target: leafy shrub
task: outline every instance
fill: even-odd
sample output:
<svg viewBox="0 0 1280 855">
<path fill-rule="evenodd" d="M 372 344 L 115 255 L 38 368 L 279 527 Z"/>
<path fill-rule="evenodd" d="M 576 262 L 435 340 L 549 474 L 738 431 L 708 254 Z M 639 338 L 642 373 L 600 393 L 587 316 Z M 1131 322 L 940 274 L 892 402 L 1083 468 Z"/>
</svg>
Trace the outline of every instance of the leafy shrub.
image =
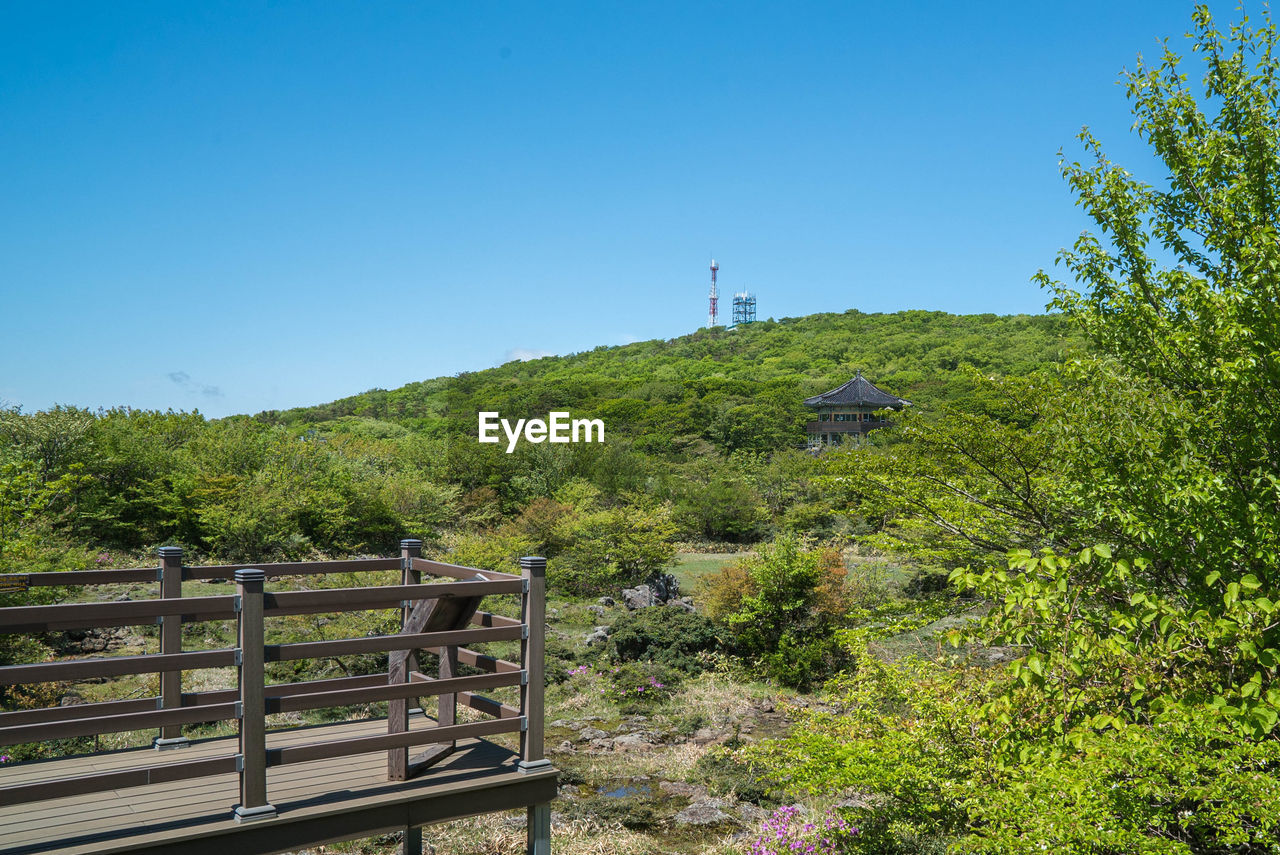
<svg viewBox="0 0 1280 855">
<path fill-rule="evenodd" d="M 1233 729 L 1230 721 L 1208 708 L 1172 705 L 1152 724 L 1082 727 L 1057 735 L 1062 709 L 1040 689 L 1002 672 L 957 672 L 911 658 L 885 664 L 855 641 L 852 666 L 833 688 L 842 713 L 808 710 L 784 739 L 739 749 L 738 761 L 768 766 L 791 792 L 838 797 L 855 791 L 861 804 L 850 819 L 861 829 L 854 852 L 909 853 L 945 849 L 990 855 L 1039 851 L 1071 853 L 1275 853 L 1280 834 L 1280 741 L 1253 742 Z"/>
<path fill-rule="evenodd" d="M 564 545 L 561 552 L 549 562 L 548 583 L 555 590 L 575 595 L 594 595 L 617 592 L 619 588 L 637 583 L 666 569 L 671 563 L 675 553 L 675 528 L 666 507 L 634 505 L 624 507 L 578 512 L 562 516 L 553 528 L 556 542 Z"/>
<path fill-rule="evenodd" d="M 744 597 L 756 593 L 749 563 L 745 561 L 739 561 L 721 567 L 716 571 L 699 578 L 695 588 L 695 599 L 705 615 L 714 620 L 721 620 L 740 609 Z"/>
<path fill-rule="evenodd" d="M 700 729 L 708 725 L 709 721 L 705 714 L 697 712 L 675 716 L 671 726 L 672 732 L 680 736 L 688 737 L 692 736 Z"/>
<path fill-rule="evenodd" d="M 565 682 L 571 676 L 571 672 L 576 667 L 586 667 L 579 664 L 587 657 L 587 652 L 580 647 L 568 644 L 553 635 L 548 635 L 545 644 L 545 673 L 548 684 Z"/>
<path fill-rule="evenodd" d="M 712 747 L 695 762 L 692 778 L 707 787 L 710 792 L 717 795 L 731 795 L 740 800 L 764 806 L 778 805 L 781 795 L 777 788 L 776 782 L 769 774 L 769 762 L 762 763 L 748 756 L 740 755 L 734 750 L 738 743 L 736 737 L 722 746 Z"/>
<path fill-rule="evenodd" d="M 616 667 L 605 673 L 606 680 L 605 687 L 601 690 L 609 700 L 617 704 L 625 712 L 650 708 L 671 697 L 680 678 L 679 674 L 660 666 L 628 663 Z"/>
<path fill-rule="evenodd" d="M 652 662 L 686 674 L 696 674 L 705 669 L 705 658 L 698 655 L 717 650 L 720 644 L 713 622 L 701 615 L 673 607 L 649 607 L 622 615 L 613 625 L 609 640 L 609 653 L 614 662 Z"/>
<path fill-rule="evenodd" d="M 768 514 L 761 498 L 751 485 L 718 472 L 708 484 L 688 483 L 684 485 L 676 503 L 678 516 L 684 523 L 688 534 L 718 540 L 737 542 L 749 542 L 763 535 L 767 524 Z"/>
<path fill-rule="evenodd" d="M 721 618 L 732 635 L 735 651 L 752 662 L 767 676 L 791 687 L 805 688 L 829 676 L 838 664 L 840 649 L 834 639 L 834 632 L 846 607 L 841 587 L 844 571 L 837 552 L 805 550 L 794 536 L 785 535 L 760 550 L 759 556 L 745 561 L 751 584 L 738 603 L 737 609 Z"/>
</svg>

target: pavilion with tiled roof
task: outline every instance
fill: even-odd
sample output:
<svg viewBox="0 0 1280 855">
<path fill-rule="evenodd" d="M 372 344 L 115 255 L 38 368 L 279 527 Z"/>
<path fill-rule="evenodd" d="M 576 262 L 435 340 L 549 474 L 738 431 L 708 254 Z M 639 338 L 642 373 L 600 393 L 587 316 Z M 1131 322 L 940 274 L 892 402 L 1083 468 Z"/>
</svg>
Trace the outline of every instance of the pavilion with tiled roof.
<svg viewBox="0 0 1280 855">
<path fill-rule="evenodd" d="M 837 388 L 805 400 L 803 404 L 815 410 L 814 417 L 806 425 L 810 447 L 818 447 L 840 443 L 847 437 L 861 437 L 871 430 L 888 425 L 888 420 L 882 415 L 885 409 L 899 410 L 910 405 L 909 401 L 886 392 L 865 379 L 860 369 L 854 378 Z"/>
</svg>

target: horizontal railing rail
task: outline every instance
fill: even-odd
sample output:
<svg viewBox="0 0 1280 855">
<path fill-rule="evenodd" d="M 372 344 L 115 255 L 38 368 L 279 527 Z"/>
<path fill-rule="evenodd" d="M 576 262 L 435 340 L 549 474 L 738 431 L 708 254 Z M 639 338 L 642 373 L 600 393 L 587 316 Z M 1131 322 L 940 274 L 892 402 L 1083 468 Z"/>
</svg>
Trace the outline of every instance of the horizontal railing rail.
<svg viewBox="0 0 1280 855">
<path fill-rule="evenodd" d="M 181 566 L 181 550 L 163 547 L 159 568 L 0 576 L 0 584 L 21 588 L 160 581 L 160 599 L 0 607 L 0 633 L 34 633 L 161 624 L 159 653 L 77 658 L 0 667 L 0 685 L 97 680 L 133 675 L 160 674 L 160 694 L 149 697 L 0 712 L 0 747 L 158 728 L 157 749 L 183 746 L 182 727 L 235 720 L 240 737 L 237 751 L 226 756 L 0 786 L 0 806 L 238 772 L 241 792 L 236 816 L 241 822 L 275 815 L 266 795 L 266 768 L 387 750 L 389 778 L 400 779 L 448 754 L 458 740 L 519 732 L 522 769 L 548 766 L 542 754 L 542 703 L 543 567 L 541 559 L 522 560 L 522 576 L 421 559 L 419 541 L 404 541 L 400 558 L 262 565 Z M 388 704 L 388 734 L 267 748 L 266 715 L 371 705 Z M 264 621 L 275 616 L 400 609 L 402 630 L 396 634 L 266 644 Z M 381 653 L 391 656 L 389 672 L 289 683 L 267 684 L 266 663 Z M 265 580 L 285 577 L 398 569 L 401 583 L 336 589 L 264 591 Z M 182 624 L 235 619 L 237 646 L 212 650 L 182 650 Z M 236 668 L 238 688 L 182 692 L 182 673 L 194 669 Z M 235 594 L 183 597 L 182 580 L 213 581 L 234 577 Z M 408 703 L 437 698 L 436 725 L 409 728 Z M 484 597 L 519 595 L 520 619 L 477 609 Z M 519 663 L 474 650 L 475 645 L 503 641 L 521 644 Z M 437 654 L 441 673 L 428 676 L 417 664 L 419 650 Z M 481 691 L 518 689 L 519 707 L 484 696 Z M 459 704 L 486 716 L 479 721 L 457 722 Z M 410 764 L 406 750 L 423 745 L 433 747 Z M 473 669 L 473 674 L 457 674 L 459 664 Z M 424 574 L 440 580 L 423 584 Z"/>
<path fill-rule="evenodd" d="M 395 558 L 375 558 L 334 561 L 289 562 L 268 564 L 204 565 L 182 566 L 180 577 L 184 580 L 230 582 L 239 569 L 262 569 L 267 578 L 397 570 L 402 568 L 402 560 Z M 0 588 L 15 584 L 24 588 L 37 587 L 86 586 L 129 584 L 160 581 L 162 568 L 152 567 L 139 568 L 35 573 L 31 574 L 0 574 Z"/>
<path fill-rule="evenodd" d="M 161 783 L 165 783 L 237 772 L 240 762 L 238 755 L 228 755 L 223 757 L 154 765 L 118 771 L 100 773 L 0 787 L 0 806 L 10 806 L 23 803 Z"/>
</svg>

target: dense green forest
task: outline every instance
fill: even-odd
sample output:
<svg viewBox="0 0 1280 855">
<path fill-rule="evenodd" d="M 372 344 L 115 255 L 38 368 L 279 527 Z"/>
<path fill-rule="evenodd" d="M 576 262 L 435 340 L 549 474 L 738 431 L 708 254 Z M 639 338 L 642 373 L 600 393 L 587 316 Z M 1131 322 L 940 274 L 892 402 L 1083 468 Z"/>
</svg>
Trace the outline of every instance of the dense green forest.
<svg viewBox="0 0 1280 855">
<path fill-rule="evenodd" d="M 783 528 L 822 535 L 848 523 L 810 482 L 818 463 L 804 451 L 805 397 L 838 385 L 859 369 L 926 411 L 969 394 L 977 372 L 1025 377 L 1059 362 L 1072 343 L 1059 316 L 960 316 L 922 312 L 870 315 L 853 311 L 698 332 L 669 342 L 654 341 L 520 363 L 361 395 L 318 407 L 209 421 L 194 413 L 161 413 L 119 409 L 94 413 L 68 407 L 30 414 L 11 410 L 0 415 L 4 480 L 0 505 L 0 560 L 12 568 L 33 560 L 58 562 L 79 548 L 139 552 L 172 542 L 202 555 L 249 560 L 392 550 L 400 536 L 415 535 L 434 541 L 490 529 L 540 509 L 578 504 L 597 514 L 632 506 L 687 540 L 757 541 Z M 514 453 L 476 441 L 478 411 L 495 410 L 512 419 L 541 416 L 554 409 L 605 421 L 605 444 L 520 445 Z M 67 545 L 51 554 L 48 543 Z"/>
<path fill-rule="evenodd" d="M 728 777 L 735 797 L 776 809 L 753 846 L 756 853 L 1280 853 L 1280 237 L 1274 221 L 1280 206 L 1280 33 L 1243 21 L 1224 32 L 1199 8 L 1191 38 L 1201 86 L 1171 47 L 1123 76 L 1138 132 L 1167 172 L 1149 184 L 1110 160 L 1086 128 L 1083 163 L 1063 157 L 1062 174 L 1094 225 L 1057 259 L 1070 282 L 1039 273 L 1054 312 L 1040 317 L 955 316 L 937 313 L 815 315 L 510 365 L 303 409 L 210 421 L 196 414 L 73 409 L 0 415 L 0 562 L 5 570 L 48 571 L 125 562 L 163 543 L 182 543 L 197 556 L 247 560 L 386 551 L 405 533 L 461 563 L 507 568 L 518 554 L 544 553 L 556 602 L 604 616 L 592 599 L 671 568 L 678 544 L 750 546 L 752 553 L 703 578 L 696 613 L 664 608 L 617 616 L 607 646 L 549 645 L 550 672 L 571 699 L 575 680 L 594 680 L 590 701 L 623 713 L 647 685 L 648 713 L 676 718 L 682 690 L 725 674 L 811 695 L 791 707 L 799 725 L 760 741 L 727 739 L 686 774 L 712 782 Z M 845 382 L 856 369 L 914 404 L 867 441 L 815 455 L 803 449 L 804 398 Z M 556 409 L 606 421 L 604 445 L 522 445 L 513 454 L 475 442 L 479 409 L 522 419 Z M 796 799 L 827 812 L 824 826 L 789 807 Z M 904 650 L 904 637 L 949 641 Z M 887 580 L 868 556 L 904 571 Z"/>
</svg>

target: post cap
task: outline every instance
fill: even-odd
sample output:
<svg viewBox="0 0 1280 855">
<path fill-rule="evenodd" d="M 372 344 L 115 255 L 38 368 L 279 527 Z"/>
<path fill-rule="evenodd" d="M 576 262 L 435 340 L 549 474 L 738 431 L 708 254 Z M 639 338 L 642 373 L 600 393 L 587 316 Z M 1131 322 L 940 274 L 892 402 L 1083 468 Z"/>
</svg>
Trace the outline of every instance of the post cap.
<svg viewBox="0 0 1280 855">
<path fill-rule="evenodd" d="M 420 548 L 424 545 L 422 539 L 410 538 L 405 538 L 400 541 L 400 547 L 403 549 L 413 548 L 415 547 Z"/>
<path fill-rule="evenodd" d="M 160 546 L 157 551 L 158 555 L 163 558 L 180 558 L 183 554 L 183 548 L 179 546 Z"/>
<path fill-rule="evenodd" d="M 522 570 L 538 574 L 545 573 L 546 563 L 546 558 L 539 556 L 524 556 L 519 559 L 519 564 Z"/>
<path fill-rule="evenodd" d="M 234 577 L 236 582 L 240 583 L 261 582 L 265 582 L 265 574 L 263 570 L 254 568 L 243 568 L 235 571 Z"/>
</svg>

